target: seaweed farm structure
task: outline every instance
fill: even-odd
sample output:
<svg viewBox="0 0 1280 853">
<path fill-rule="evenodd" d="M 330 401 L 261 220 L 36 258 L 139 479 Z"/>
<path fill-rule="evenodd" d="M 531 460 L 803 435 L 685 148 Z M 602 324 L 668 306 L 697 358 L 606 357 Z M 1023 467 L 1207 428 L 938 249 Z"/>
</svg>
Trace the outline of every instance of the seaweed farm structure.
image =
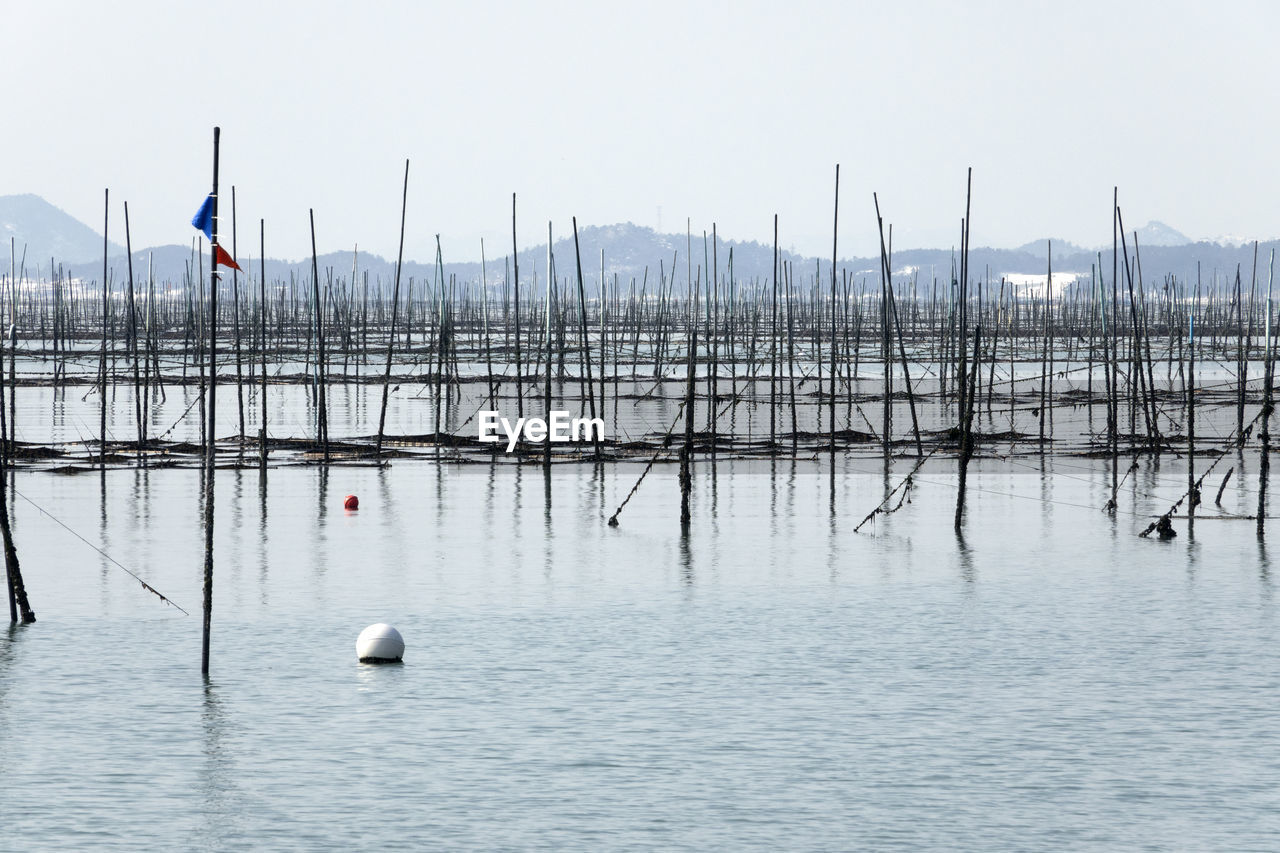
<svg viewBox="0 0 1280 853">
<path fill-rule="evenodd" d="M 654 282 L 583 275 L 580 259 L 549 259 L 549 268 L 494 286 L 443 278 L 409 284 L 393 296 L 366 275 L 319 271 L 315 280 L 266 281 L 249 274 L 221 275 L 217 302 L 218 370 L 208 372 L 209 279 L 197 267 L 181 282 L 157 283 L 145 274 L 116 286 L 62 279 L 33 283 L 16 271 L 2 278 L 7 402 L 0 411 L 10 457 L 15 464 L 177 464 L 200 453 L 208 427 L 200 399 L 212 381 L 222 387 L 231 430 L 216 436 L 220 464 L 366 460 L 420 455 L 462 461 L 506 452 L 476 438 L 477 412 L 543 413 L 548 382 L 552 407 L 603 419 L 607 434 L 590 446 L 552 447 L 556 459 L 628 458 L 667 446 L 685 428 L 669 418 L 688 396 L 695 452 L 727 456 L 792 455 L 834 450 L 890 456 L 961 450 L 960 430 L 971 407 L 973 443 L 980 452 L 1183 453 L 1195 418 L 1229 427 L 1199 430 L 1202 452 L 1246 442 L 1265 403 L 1271 351 L 1271 262 L 1191 281 L 1170 276 L 1144 283 L 1137 246 L 1126 246 L 1120 259 L 1065 287 L 1021 285 L 987 275 L 962 284 L 959 267 L 942 280 L 887 273 L 870 280 L 841 271 L 827 280 L 783 262 L 772 279 L 738 280 L 710 234 L 685 278 L 665 267 Z M 416 431 L 328 430 L 326 389 L 347 389 L 358 398 L 414 400 Z M 53 400 L 74 396 L 112 416 L 113 430 L 65 437 L 38 407 L 17 404 L 36 388 Z M 304 397 L 308 422 L 264 427 L 263 416 L 288 392 Z M 511 458 L 540 456 L 545 448 L 522 442 Z"/>
</svg>

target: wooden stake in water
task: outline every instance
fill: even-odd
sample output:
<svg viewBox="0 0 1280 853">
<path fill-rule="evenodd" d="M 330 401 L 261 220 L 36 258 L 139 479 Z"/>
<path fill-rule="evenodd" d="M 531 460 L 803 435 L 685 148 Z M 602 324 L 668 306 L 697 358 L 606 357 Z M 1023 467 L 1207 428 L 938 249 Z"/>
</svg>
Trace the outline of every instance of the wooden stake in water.
<svg viewBox="0 0 1280 853">
<path fill-rule="evenodd" d="M 311 239 L 313 252 L 312 274 L 315 321 L 314 325 L 317 344 L 316 378 L 317 382 L 317 439 L 321 446 L 324 464 L 328 464 L 330 460 L 327 417 L 325 359 L 324 303 L 321 299 L 318 272 L 318 262 L 316 250 L 313 209 L 309 211 Z M 210 419 L 210 429 L 212 433 L 213 423 Z"/>
<path fill-rule="evenodd" d="M 970 233 L 972 166 L 967 173 L 966 192 L 966 212 L 962 223 L 961 270 L 959 297 L 959 325 L 957 337 L 959 362 L 957 375 L 960 390 L 959 403 L 959 411 L 962 417 L 967 410 L 967 392 L 965 386 L 967 368 L 964 342 L 967 336 L 968 304 L 968 257 Z"/>
<path fill-rule="evenodd" d="M 10 455 L 6 451 L 3 436 L 0 436 L 0 535 L 3 539 L 8 597 L 12 623 L 17 623 L 21 613 L 21 622 L 26 623 L 35 622 L 35 615 L 30 609 L 10 529 L 6 495 L 7 489 L 4 481 L 10 461 Z M 4 385 L 3 370 L 0 368 L 0 405 L 4 399 Z M 2 355 L 2 345 L 0 345 L 0 355 Z"/>
<path fill-rule="evenodd" d="M 512 256 L 513 270 L 514 323 L 515 341 L 515 374 L 517 397 L 517 412 L 518 418 L 523 418 L 522 355 L 521 349 L 520 326 L 520 281 L 518 271 L 518 247 L 516 235 L 516 195 L 513 191 L 512 198 L 512 228 L 513 250 Z"/>
<path fill-rule="evenodd" d="M 1195 366 L 1194 346 L 1195 334 L 1194 328 L 1195 314 L 1193 310 L 1189 317 L 1189 334 L 1187 384 L 1187 409 L 1186 424 L 1188 459 L 1188 539 L 1194 538 L 1195 509 L 1200 501 L 1200 495 L 1196 488 L 1195 469 Z"/>
<path fill-rule="evenodd" d="M 974 410 L 974 398 L 976 391 L 976 382 L 979 366 L 981 324 L 975 327 L 973 363 L 968 381 L 969 389 L 965 396 L 966 404 L 961 429 L 961 442 L 959 466 L 959 481 L 956 510 L 954 521 L 954 530 L 958 535 L 961 531 L 965 506 L 967 479 L 967 468 L 973 452 L 972 425 Z"/>
<path fill-rule="evenodd" d="M 483 340 L 488 392 L 488 406 L 491 411 L 496 407 L 496 400 L 495 377 L 492 359 L 489 317 L 487 275 L 483 237 L 480 242 L 481 250 L 481 286 L 480 290 L 483 327 Z"/>
<path fill-rule="evenodd" d="M 205 543 L 203 597 L 203 626 L 201 672 L 207 676 L 209 671 L 210 637 L 213 584 L 214 501 L 215 443 L 215 425 L 216 365 L 218 212 L 218 174 L 220 127 L 215 127 L 213 159 L 211 263 L 209 325 L 209 384 L 207 393 L 208 425 L 204 464 L 205 468 L 204 521 Z"/>
<path fill-rule="evenodd" d="M 260 359 L 261 375 L 260 406 L 262 419 L 260 437 L 260 467 L 264 474 L 267 466 L 267 420 L 268 416 L 267 397 L 267 311 L 265 269 L 265 220 L 260 218 Z"/>
<path fill-rule="evenodd" d="M 771 364 L 770 369 L 770 400 L 769 404 L 770 422 L 770 456 L 776 455 L 777 376 L 779 367 L 778 292 L 778 276 L 779 272 L 778 253 L 778 217 L 775 213 L 774 220 L 773 268 L 772 285 L 770 337 L 771 344 L 770 349 Z"/>
<path fill-rule="evenodd" d="M 686 363 L 687 367 L 686 392 L 684 410 L 684 438 L 680 453 L 680 471 L 679 478 L 681 494 L 681 526 L 687 526 L 691 521 L 690 500 L 692 481 L 692 460 L 694 433 L 694 421 L 697 332 L 696 316 L 690 318 L 689 329 L 689 346 Z"/>
<path fill-rule="evenodd" d="M 709 357 L 708 388 L 708 418 L 709 448 L 713 461 L 717 451 L 717 438 L 718 378 L 719 365 L 718 360 L 719 285 L 718 274 L 718 242 L 717 225 L 713 221 L 712 236 L 712 257 L 707 279 L 707 304 Z M 704 264 L 705 260 L 706 235 L 704 230 Z"/>
<path fill-rule="evenodd" d="M 881 436 L 884 466 L 888 467 L 891 461 L 892 407 L 892 370 L 890 312 L 891 271 L 885 259 L 885 250 L 882 241 L 881 256 L 881 303 L 880 307 L 881 323 L 880 353 L 883 375 L 882 435 Z"/>
<path fill-rule="evenodd" d="M 11 275 L 10 280 L 10 323 L 9 378 L 10 390 L 8 402 L 8 452 L 12 454 L 16 447 L 16 362 L 18 314 L 17 303 L 18 279 Z M 25 267 L 26 247 L 24 246 L 22 265 L 22 278 L 25 279 Z M 0 407 L 3 407 L 3 398 L 0 398 Z M 0 442 L 5 437 L 0 432 Z"/>
<path fill-rule="evenodd" d="M 1119 224 L 1118 217 L 1118 187 L 1113 187 L 1113 273 L 1111 283 L 1111 324 L 1109 372 L 1108 431 L 1111 467 L 1112 497 L 1109 507 L 1114 511 L 1115 499 L 1119 486 L 1118 466 L 1119 442 L 1119 315 L 1118 276 Z M 1105 288 L 1103 293 L 1105 313 Z"/>
<path fill-rule="evenodd" d="M 1038 439 L 1041 454 L 1043 454 L 1046 436 L 1045 429 L 1048 406 L 1047 394 L 1050 378 L 1051 341 L 1052 335 L 1051 316 L 1052 264 L 1052 244 L 1050 240 L 1047 247 L 1048 259 L 1046 286 L 1043 302 L 1042 335 L 1042 348 L 1040 369 L 1039 415 L 1038 424 L 1039 428 Z"/>
<path fill-rule="evenodd" d="M 602 422 L 606 418 L 607 410 L 606 383 L 607 334 L 606 329 L 606 309 L 608 302 L 608 290 L 605 275 L 605 267 L 604 250 L 600 249 L 600 285 L 599 289 L 600 307 L 599 325 L 600 335 L 600 415 Z M 616 417 L 616 401 L 615 403 L 615 419 Z"/>
<path fill-rule="evenodd" d="M 240 305 L 238 285 L 238 269 L 232 266 L 233 291 L 232 316 L 236 364 L 236 379 L 239 437 L 238 443 L 240 456 L 242 455 L 246 429 L 244 407 L 242 355 L 240 320 Z M 232 230 L 233 242 L 232 257 L 238 259 L 236 211 L 236 194 L 234 184 L 232 190 Z"/>
<path fill-rule="evenodd" d="M 435 359 L 433 407 L 434 425 L 433 450 L 435 458 L 438 464 L 441 457 L 442 411 L 444 406 L 448 401 L 443 395 L 443 381 L 446 361 L 447 337 L 447 324 L 445 300 L 445 280 L 439 234 L 435 234 L 435 238 L 437 246 L 434 275 L 440 286 L 437 302 L 437 337 L 435 347 Z"/>
<path fill-rule="evenodd" d="M 552 225 L 548 222 L 546 305 L 546 354 L 544 394 L 544 416 L 550 424 L 552 400 L 551 362 L 553 351 L 552 318 L 552 296 L 555 278 L 553 250 Z M 544 443 L 543 466 L 548 472 L 551 464 L 551 447 L 550 436 L 546 435 Z"/>
<path fill-rule="evenodd" d="M 832 498 L 834 501 L 834 472 L 836 416 L 837 339 L 837 323 L 838 319 L 837 304 L 837 280 L 838 228 L 839 172 L 839 164 L 836 164 L 835 179 L 835 197 L 833 215 L 833 248 L 831 272 L 831 341 L 828 409 L 829 413 L 829 447 L 832 483 Z"/>
<path fill-rule="evenodd" d="M 580 254 L 576 217 L 572 218 L 574 234 L 574 243 L 577 275 L 580 325 L 582 341 L 582 361 L 585 372 L 585 387 L 591 419 L 596 420 L 596 409 L 592 369 L 591 350 L 588 337 L 584 282 Z M 592 429 L 594 455 L 596 459 L 600 460 L 599 430 Z M 603 313 L 603 296 L 600 309 Z"/>
<path fill-rule="evenodd" d="M 407 186 L 409 170 L 409 159 L 406 160 L 402 197 L 402 212 L 399 247 L 393 287 L 390 326 L 388 334 L 387 352 L 384 375 L 382 396 L 375 452 L 380 457 L 385 425 L 385 421 L 389 392 L 389 386 L 395 337 L 395 326 L 399 302 L 399 292 L 403 253 L 406 209 L 407 209 Z"/>
<path fill-rule="evenodd" d="M 108 299 L 108 273 L 107 264 L 108 242 L 107 236 L 109 216 L 109 189 L 104 191 L 104 222 L 102 304 L 102 322 L 101 345 L 99 368 L 100 420 L 100 468 L 105 472 L 106 432 L 106 419 L 107 397 L 106 393 L 107 371 Z"/>
<path fill-rule="evenodd" d="M 1256 532 L 1258 539 L 1262 540 L 1265 535 L 1265 514 L 1270 462 L 1270 444 L 1269 423 L 1273 408 L 1273 354 L 1271 334 L 1271 302 L 1275 252 L 1273 248 L 1270 257 L 1266 300 L 1265 305 L 1266 314 L 1264 326 L 1264 396 L 1260 437 L 1262 446 L 1259 476 L 1259 491 Z"/>
<path fill-rule="evenodd" d="M 882 297 L 887 301 L 885 319 L 892 323 L 893 329 L 885 328 L 885 334 L 889 335 L 895 332 L 904 376 L 904 384 L 907 395 L 912 422 L 914 440 L 918 457 L 924 457 L 907 356 L 893 289 L 891 285 L 883 289 Z M 891 281 L 892 224 L 890 228 L 889 246 L 886 246 L 882 219 L 878 204 L 878 196 L 873 192 L 873 201 L 876 210 L 881 256 L 881 273 L 884 281 Z M 884 363 L 885 370 L 890 371 L 892 367 L 892 344 L 887 340 L 883 345 L 888 348 Z M 886 416 L 885 462 L 889 461 L 888 452 L 889 444 L 887 439 L 890 422 Z M 886 380 L 886 401 L 891 397 L 891 387 Z"/>
<path fill-rule="evenodd" d="M 138 331 L 137 314 L 132 264 L 131 239 L 127 200 L 124 204 L 124 211 L 126 235 L 126 252 L 128 276 L 127 306 L 128 318 L 126 326 L 127 344 L 132 363 L 136 434 L 136 452 L 139 462 L 142 457 L 142 452 L 145 441 L 145 432 L 142 405 L 144 395 L 141 389 L 138 344 L 137 337 Z"/>
<path fill-rule="evenodd" d="M 6 492 L 6 488 L 0 487 L 0 536 L 2 536 L 10 605 L 11 622 L 19 622 L 19 615 L 23 624 L 36 622 L 36 617 L 30 607 L 23 580 L 10 526 Z M 7 473 L 2 469 L 8 466 L 0 466 L 0 474 Z"/>
</svg>

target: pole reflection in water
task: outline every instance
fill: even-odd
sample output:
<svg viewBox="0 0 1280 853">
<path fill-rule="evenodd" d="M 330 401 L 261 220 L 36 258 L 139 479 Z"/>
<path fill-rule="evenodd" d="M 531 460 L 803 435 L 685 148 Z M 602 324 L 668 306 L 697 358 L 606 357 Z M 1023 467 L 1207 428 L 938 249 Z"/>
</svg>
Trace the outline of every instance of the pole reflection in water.
<svg viewBox="0 0 1280 853">
<path fill-rule="evenodd" d="M 212 681 L 206 680 L 203 685 L 201 711 L 202 751 L 203 761 L 199 770 L 199 789 L 201 800 L 201 834 L 206 845 L 219 846 L 222 841 L 238 834 L 242 813 L 234 750 L 226 742 L 228 738 L 226 712 L 218 695 L 218 689 Z"/>
<path fill-rule="evenodd" d="M 683 525 L 679 537 L 679 549 L 680 577 L 685 586 L 692 588 L 694 581 L 694 572 L 693 551 L 691 543 L 690 525 Z"/>
<path fill-rule="evenodd" d="M 961 572 L 961 578 L 964 582 L 966 589 L 971 589 L 976 581 L 976 570 L 974 556 L 966 541 L 964 530 L 962 529 L 954 532 Z"/>
<path fill-rule="evenodd" d="M 329 478 L 330 474 L 328 465 L 322 464 L 317 467 L 317 498 L 315 532 L 312 541 L 312 570 L 315 581 L 314 591 L 319 605 L 327 605 L 327 579 L 329 564 L 329 539 L 328 522 Z"/>
<path fill-rule="evenodd" d="M 552 488 L 551 467 L 548 465 L 544 465 L 543 470 L 544 492 L 544 515 L 547 531 L 550 532 L 552 519 Z"/>
<path fill-rule="evenodd" d="M 1265 539 L 1259 539 L 1257 543 L 1258 559 L 1258 575 L 1262 601 L 1268 605 L 1273 601 L 1274 585 L 1270 571 L 1269 558 Z"/>
<path fill-rule="evenodd" d="M 102 468 L 99 472 L 99 546 L 101 550 L 99 563 L 100 569 L 100 583 L 104 612 L 108 609 L 109 583 L 109 564 L 106 555 L 111 552 L 112 545 L 108 523 L 106 469 Z"/>
<path fill-rule="evenodd" d="M 258 535 L 259 557 L 259 602 L 264 606 L 268 604 L 268 580 L 270 560 L 269 555 L 269 546 L 270 542 L 268 518 L 268 482 L 267 469 L 260 466 L 258 470 L 259 484 L 259 510 L 260 514 Z"/>
<path fill-rule="evenodd" d="M 243 572 L 246 561 L 245 553 L 248 537 L 235 536 L 231 542 L 231 551 L 221 563 L 229 568 L 231 587 L 234 594 L 238 600 L 244 593 Z M 238 531 L 244 529 L 243 482 L 245 470 L 239 466 L 230 472 L 233 483 L 230 505 L 232 529 Z"/>
<path fill-rule="evenodd" d="M 549 581 L 554 575 L 554 535 L 552 521 L 552 490 L 551 469 L 550 465 L 543 465 L 543 478 L 545 505 L 544 514 L 544 578 Z"/>
</svg>

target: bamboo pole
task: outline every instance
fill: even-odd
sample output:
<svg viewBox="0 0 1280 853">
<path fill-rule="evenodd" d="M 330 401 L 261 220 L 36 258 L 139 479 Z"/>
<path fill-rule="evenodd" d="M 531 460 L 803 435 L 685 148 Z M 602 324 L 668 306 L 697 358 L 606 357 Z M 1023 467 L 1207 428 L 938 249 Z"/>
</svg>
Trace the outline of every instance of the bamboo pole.
<svg viewBox="0 0 1280 853">
<path fill-rule="evenodd" d="M 833 244 L 831 274 L 831 333 L 828 408 L 829 414 L 829 449 L 832 468 L 832 498 L 834 502 L 834 461 L 835 457 L 837 350 L 838 342 L 837 281 L 838 231 L 839 175 L 839 165 L 837 162 L 835 172 L 835 194 L 833 216 Z"/>
<path fill-rule="evenodd" d="M 1195 333 L 1194 328 L 1195 312 L 1189 316 L 1189 344 L 1187 352 L 1188 365 L 1187 378 L 1187 405 L 1186 426 L 1188 461 L 1188 493 L 1190 497 L 1188 504 L 1188 539 L 1194 539 L 1195 509 L 1201 500 L 1199 491 L 1196 486 L 1195 469 L 1195 366 L 1194 343 Z"/>
<path fill-rule="evenodd" d="M 596 418 L 596 409 L 592 369 L 591 349 L 589 343 L 587 327 L 587 313 L 585 299 L 585 293 L 576 220 L 576 216 L 572 218 L 574 235 L 574 242 L 577 276 L 582 355 L 582 365 L 585 371 L 585 388 L 590 410 L 590 416 L 593 422 Z M 599 461 L 601 454 L 599 430 L 593 428 L 591 431 L 595 458 Z M 600 309 L 603 313 L 604 305 L 602 297 Z"/>
<path fill-rule="evenodd" d="M 267 309 L 265 263 L 265 219 L 260 219 L 260 361 L 260 380 L 261 384 L 260 391 L 261 426 L 259 446 L 260 452 L 260 467 L 265 479 L 265 474 L 268 460 L 267 439 L 268 414 L 267 339 Z"/>
<path fill-rule="evenodd" d="M 238 269 L 232 266 L 233 297 L 232 302 L 232 317 L 235 352 L 236 382 L 239 434 L 239 456 L 243 456 L 245 434 L 246 432 L 243 387 L 242 353 L 240 319 L 240 304 L 238 284 Z M 232 185 L 232 234 L 233 240 L 232 257 L 238 261 L 236 206 L 236 187 Z"/>
<path fill-rule="evenodd" d="M 138 359 L 137 332 L 137 316 L 132 265 L 131 236 L 127 201 L 124 201 L 124 208 L 127 268 L 128 272 L 127 299 L 128 320 L 126 327 L 127 343 L 132 363 L 136 437 L 136 457 L 141 463 L 143 447 L 145 442 L 145 427 L 142 408 L 143 396 L 140 386 L 140 373 Z"/>
<path fill-rule="evenodd" d="M 769 407 L 770 429 L 770 456 L 776 455 L 777 376 L 779 367 L 778 297 L 778 276 L 779 272 L 778 249 L 778 215 L 774 214 L 774 223 L 772 297 L 770 340 L 770 390 Z"/>
<path fill-rule="evenodd" d="M 546 322 L 544 400 L 544 416 L 550 423 L 552 400 L 552 367 L 551 362 L 553 351 L 552 302 L 555 279 L 553 248 L 552 225 L 548 221 L 546 260 L 547 266 L 546 289 Z M 546 435 L 544 439 L 543 466 L 545 471 L 549 473 L 551 462 L 551 447 L 550 436 Z"/>
<path fill-rule="evenodd" d="M 215 127 L 213 157 L 211 262 L 209 325 L 209 371 L 210 381 L 207 393 L 208 425 L 205 453 L 204 531 L 205 535 L 203 594 L 203 626 L 201 668 L 202 675 L 207 676 L 209 671 L 211 614 L 212 608 L 214 562 L 213 558 L 215 478 L 215 443 L 216 375 L 218 208 L 218 186 L 220 127 Z"/>
<path fill-rule="evenodd" d="M 99 365 L 100 428 L 99 457 L 99 468 L 105 472 L 106 445 L 107 377 L 108 293 L 108 247 L 109 189 L 104 192 L 103 276 L 102 287 L 102 318 L 101 345 Z"/>
<path fill-rule="evenodd" d="M 697 295 L 695 289 L 693 300 L 693 314 L 688 325 L 688 350 L 686 358 L 686 390 L 683 410 L 684 420 L 684 435 L 680 455 L 680 467 L 679 482 L 681 494 L 680 524 L 686 530 L 691 521 L 690 500 L 692 485 L 692 462 L 695 416 L 695 390 L 697 337 L 696 308 Z"/>
<path fill-rule="evenodd" d="M 1260 436 L 1261 446 L 1259 478 L 1259 491 L 1256 530 L 1256 534 L 1259 540 L 1264 539 L 1270 459 L 1270 440 L 1269 425 L 1274 406 L 1273 393 L 1273 354 L 1271 332 L 1271 306 L 1275 251 L 1273 247 L 1270 255 L 1264 325 L 1264 379 L 1262 421 Z"/>
<path fill-rule="evenodd" d="M 972 424 L 974 409 L 974 393 L 979 366 L 981 324 L 975 327 L 973 364 L 968 382 L 970 390 L 966 395 L 966 408 L 962 422 L 959 467 L 959 482 L 954 523 L 954 529 L 957 534 L 961 533 L 965 504 L 967 484 L 967 468 L 972 456 L 973 449 Z"/>
<path fill-rule="evenodd" d="M 385 428 L 385 421 L 389 395 L 389 381 L 391 376 L 393 353 L 395 341 L 395 328 L 399 303 L 399 291 L 402 267 L 409 168 L 409 160 L 406 159 L 402 196 L 402 212 L 398 253 L 394 279 L 390 320 L 379 420 L 375 449 L 375 453 L 380 459 Z"/>
<path fill-rule="evenodd" d="M 324 303 L 321 299 L 316 248 L 313 209 L 309 209 L 310 230 L 313 253 L 312 262 L 313 307 L 315 319 L 316 351 L 317 425 L 317 441 L 321 445 L 323 460 L 326 465 L 330 460 L 327 414 L 325 358 Z M 210 419 L 210 429 L 212 433 L 213 423 Z"/>
<path fill-rule="evenodd" d="M 523 418 L 523 392 L 520 324 L 520 282 L 518 268 L 518 245 L 516 235 L 516 194 L 512 192 L 512 246 L 514 313 L 515 363 L 515 375 L 517 398 L 517 418 Z"/>
<path fill-rule="evenodd" d="M 3 544 L 11 619 L 11 623 L 29 624 L 36 621 L 36 617 L 30 606 L 22 575 L 10 524 L 7 491 L 6 487 L 0 486 L 0 534 Z M 0 477 L 7 477 L 9 455 L 0 451 Z M 0 371 L 0 382 L 3 383 L 3 371 Z M 0 393 L 4 389 L 0 384 Z"/>
</svg>

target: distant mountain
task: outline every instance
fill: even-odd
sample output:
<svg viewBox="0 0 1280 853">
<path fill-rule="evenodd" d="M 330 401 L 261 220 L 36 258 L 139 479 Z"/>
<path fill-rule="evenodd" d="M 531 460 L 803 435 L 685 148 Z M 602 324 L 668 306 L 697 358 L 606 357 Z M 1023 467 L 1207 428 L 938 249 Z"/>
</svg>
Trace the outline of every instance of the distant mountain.
<svg viewBox="0 0 1280 853">
<path fill-rule="evenodd" d="M 691 269 L 696 281 L 704 260 L 717 262 L 721 275 L 727 275 L 732 261 L 735 278 L 742 281 L 772 277 L 773 248 L 759 243 L 720 239 L 713 245 L 709 234 L 705 248 L 701 234 L 691 240 L 686 235 L 664 234 L 626 222 L 618 225 L 581 227 L 578 234 L 577 255 L 572 232 L 557 239 L 552 247 L 557 278 L 576 278 L 579 254 L 589 295 L 595 292 L 603 250 L 606 274 L 612 285 L 615 275 L 620 287 L 629 288 L 633 278 L 637 292 L 656 293 L 661 278 L 671 279 L 674 264 L 679 289 Z M 202 257 L 196 257 L 192 246 L 165 245 L 133 252 L 134 281 L 142 281 L 150 268 L 156 282 L 184 283 L 189 268 L 208 270 L 207 244 Z M 371 287 L 391 288 L 395 272 L 395 262 L 371 253 L 332 252 L 316 258 L 321 278 L 349 279 L 355 261 L 361 282 L 367 274 Z M 546 243 L 520 249 L 518 259 L 520 278 L 527 288 L 533 280 L 544 281 L 547 273 Z M 312 260 L 288 261 L 266 259 L 265 270 L 267 280 L 309 279 Z M 402 290 L 435 280 L 438 274 L 431 263 L 406 261 L 401 269 Z M 445 257 L 444 277 L 455 276 L 462 285 L 470 285 L 481 280 L 482 264 L 475 261 L 452 262 Z M 489 257 L 483 271 L 490 287 L 501 287 L 511 271 L 508 256 Z M 101 257 L 67 267 L 68 275 L 90 281 L 101 279 Z M 814 260 L 780 251 L 780 262 L 793 263 L 799 275 L 810 276 L 816 268 Z M 126 261 L 123 250 L 109 259 L 109 273 L 117 284 L 126 276 Z M 241 260 L 249 274 L 258 275 L 260 260 Z M 685 254 L 692 251 L 692 265 Z M 823 268 L 830 274 L 829 260 Z M 869 260 L 862 265 L 872 269 Z"/>
<path fill-rule="evenodd" d="M 1159 221 L 1151 221 L 1145 226 L 1137 230 L 1137 234 L 1140 248 L 1148 246 L 1181 246 L 1190 244 L 1194 242 L 1177 230 Z"/>
<path fill-rule="evenodd" d="M 662 233 L 630 223 L 579 228 L 578 246 L 588 298 L 597 292 L 602 251 L 606 276 L 623 290 L 655 294 L 664 279 L 683 294 L 689 278 L 706 284 L 705 268 L 713 263 L 723 278 L 731 269 L 740 289 L 764 286 L 773 279 L 773 246 L 729 239 Z M 102 279 L 101 238 L 92 229 L 34 195 L 0 197 L 0 234 L 13 235 L 19 258 L 26 243 L 28 275 L 47 274 L 50 255 L 73 277 L 89 282 Z M 1167 273 L 1189 281 L 1200 272 L 1206 280 L 1216 272 L 1228 276 L 1240 264 L 1248 275 L 1254 247 L 1203 241 L 1192 243 L 1170 226 L 1153 221 L 1137 231 L 1142 274 L 1148 286 L 1155 286 Z M 133 252 L 134 280 L 141 286 L 150 270 L 157 287 L 183 286 L 190 270 L 208 270 L 207 245 L 198 257 L 191 244 L 159 246 Z M 1047 268 L 1047 238 L 1010 249 L 972 248 L 968 265 L 974 277 L 998 281 L 1003 274 L 1043 275 Z M 371 291 L 391 288 L 395 262 L 370 253 L 332 252 L 317 258 L 322 280 L 349 281 L 354 259 L 360 285 L 367 276 Z M 959 258 L 952 250 L 916 249 L 895 251 L 892 260 L 895 277 L 912 276 L 922 290 L 949 281 Z M 1112 274 L 1111 246 L 1088 250 L 1065 241 L 1053 240 L 1054 276 L 1076 273 L 1087 279 L 1096 266 L 1108 281 Z M 789 266 L 794 287 L 807 289 L 816 281 L 829 285 L 831 262 L 781 251 L 778 262 Z M 878 287 L 879 257 L 845 257 L 837 265 L 854 290 Z M 523 294 L 537 281 L 539 291 L 547 275 L 545 243 L 521 249 L 518 259 Z M 265 260 L 268 282 L 309 281 L 311 261 Z M 557 277 L 561 282 L 577 279 L 575 244 L 571 230 L 553 245 Z M 402 292 L 412 291 L 419 300 L 425 282 L 434 282 L 439 274 L 431 263 L 408 261 L 402 269 Z M 481 278 L 481 263 L 444 257 L 445 280 L 455 277 L 460 288 L 473 287 Z M 512 273 L 509 256 L 488 257 L 485 272 L 490 288 L 501 288 Z M 112 243 L 108 267 L 114 288 L 122 287 L 128 272 L 123 250 Z M 261 261 L 240 259 L 256 280 Z M 1262 258 L 1280 242 L 1272 241 L 1258 246 Z M 9 241 L 4 239 L 0 252 L 6 273 Z M 1123 258 L 1116 265 L 1123 276 Z"/>
<path fill-rule="evenodd" d="M 1256 238 L 1239 235 L 1224 234 L 1214 237 L 1204 238 L 1204 242 L 1214 243 L 1228 247 L 1236 247 L 1251 246 Z M 1259 240 L 1260 243 L 1265 241 Z"/>
<path fill-rule="evenodd" d="M 1148 247 L 1170 247 L 1191 245 L 1195 242 L 1167 224 L 1153 220 L 1137 230 L 1139 248 L 1144 249 Z M 1056 259 L 1078 254 L 1089 254 L 1097 251 L 1062 240 L 1053 239 L 1053 254 Z M 1047 258 L 1049 237 L 1021 245 L 1014 251 L 1021 252 L 1040 258 Z M 1131 244 L 1134 231 L 1130 230 L 1125 234 Z M 1234 245 L 1226 240 L 1217 240 L 1225 245 Z M 1110 250 L 1110 244 L 1100 249 Z"/>
<path fill-rule="evenodd" d="M 46 273 L 51 258 L 60 263 L 68 264 L 85 262 L 95 257 L 101 260 L 103 247 L 101 234 L 96 233 L 92 228 L 34 194 L 0 196 L 0 259 L 3 263 L 3 271 L 7 273 L 10 266 L 10 246 L 17 261 L 21 265 L 25 250 L 26 267 L 29 275 L 33 275 L 37 267 Z M 115 243 L 110 243 L 110 253 L 123 253 L 123 248 Z"/>
<path fill-rule="evenodd" d="M 655 293 L 661 279 L 675 277 L 680 288 L 690 275 L 698 282 L 698 269 L 715 264 L 721 276 L 728 275 L 731 263 L 735 279 L 745 282 L 773 277 L 773 246 L 751 241 L 736 241 L 720 236 L 713 242 L 711 233 L 693 235 L 664 233 L 630 223 L 579 228 L 576 247 L 572 232 L 557 240 L 552 247 L 557 277 L 576 277 L 578 260 L 580 256 L 585 282 L 598 281 L 603 251 L 605 274 L 612 282 L 615 275 L 621 288 L 629 288 L 633 278 L 637 293 L 643 288 L 649 293 Z M 520 250 L 521 281 L 527 280 L 531 271 L 541 280 L 546 274 L 546 243 Z M 461 280 L 479 280 L 482 272 L 479 262 L 446 265 L 446 272 L 456 273 Z M 815 270 L 814 260 L 780 250 L 779 263 L 792 263 L 802 276 Z M 486 273 L 489 284 L 501 284 L 504 279 L 503 257 L 490 260 Z"/>
<path fill-rule="evenodd" d="M 1034 257 L 1047 259 L 1050 239 L 1046 238 L 1040 240 L 1027 243 L 1019 247 L 1014 251 L 1028 254 Z M 1055 258 L 1059 258 L 1087 252 L 1087 249 L 1064 240 L 1052 240 L 1053 253 Z"/>
</svg>

